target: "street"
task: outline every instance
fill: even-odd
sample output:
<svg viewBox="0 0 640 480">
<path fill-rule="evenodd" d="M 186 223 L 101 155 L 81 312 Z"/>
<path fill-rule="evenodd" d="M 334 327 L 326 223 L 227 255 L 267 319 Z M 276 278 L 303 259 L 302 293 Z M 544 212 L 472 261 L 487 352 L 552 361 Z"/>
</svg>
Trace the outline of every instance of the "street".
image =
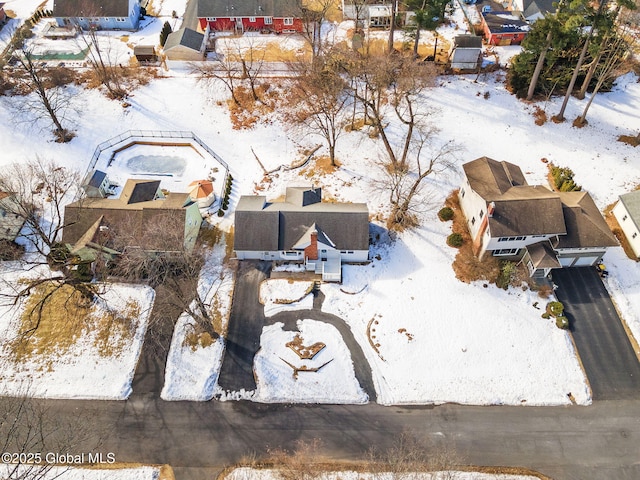
<svg viewBox="0 0 640 480">
<path fill-rule="evenodd" d="M 353 460 L 360 458 L 372 447 L 383 449 L 391 445 L 400 433 L 409 432 L 427 445 L 454 447 L 464 464 L 530 467 L 557 480 L 635 480 L 640 478 L 640 401 L 603 401 L 587 407 L 535 407 L 442 405 L 438 406 L 320 405 L 269 405 L 244 402 L 165 402 L 152 395 L 134 395 L 129 401 L 121 402 L 46 400 L 50 415 L 63 416 L 91 415 L 99 424 L 112 426 L 112 431 L 103 443 L 103 452 L 114 452 L 118 462 L 168 463 L 175 469 L 177 480 L 212 479 L 224 466 L 254 457 L 259 459 L 271 448 L 294 449 L 297 441 L 319 439 L 322 447 L 321 453 L 335 459 Z"/>
</svg>

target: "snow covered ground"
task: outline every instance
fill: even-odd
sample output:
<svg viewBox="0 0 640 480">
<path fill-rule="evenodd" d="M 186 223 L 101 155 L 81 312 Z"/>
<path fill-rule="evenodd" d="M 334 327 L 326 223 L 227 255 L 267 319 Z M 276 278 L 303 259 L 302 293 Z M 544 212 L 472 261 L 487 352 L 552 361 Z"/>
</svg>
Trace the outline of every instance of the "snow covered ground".
<svg viewBox="0 0 640 480">
<path fill-rule="evenodd" d="M 568 404 L 570 392 L 579 404 L 589 404 L 590 396 L 568 335 L 543 318 L 533 304 L 542 301 L 529 291 L 461 284 L 450 267 L 455 251 L 444 244 L 449 226 L 438 221 L 435 212 L 460 181 L 460 164 L 484 155 L 520 165 L 530 183 L 546 183 L 547 167 L 542 158 L 573 169 L 576 179 L 602 209 L 640 182 L 639 150 L 616 141 L 619 134 L 636 134 L 640 129 L 640 83 L 632 73 L 620 78 L 610 93 L 598 95 L 588 115 L 589 125 L 579 130 L 570 125 L 587 101 L 570 100 L 564 124 L 535 125 L 533 114 L 537 106 L 552 115 L 558 112 L 562 98 L 536 103 L 520 102 L 505 89 L 503 71 L 485 75 L 439 77 L 437 88 L 424 93 L 423 105 L 433 109 L 432 120 L 439 129 L 436 142 L 452 140 L 459 149 L 454 161 L 456 168 L 431 177 L 421 226 L 375 248 L 371 255 L 380 257 L 367 266 L 348 266 L 343 270 L 345 295 L 338 286 L 324 285 L 324 310 L 345 319 L 371 365 L 378 401 L 385 404 L 457 402 L 479 404 L 498 403 L 524 405 Z M 30 160 L 37 155 L 85 171 L 95 147 L 103 141 L 130 129 L 194 131 L 228 163 L 234 178 L 234 197 L 259 192 L 275 199 L 289 185 L 316 184 L 335 199 L 368 203 L 371 214 L 380 217 L 387 212 L 387 197 L 372 188 L 381 174 L 374 163 L 385 153 L 379 143 L 364 132 L 345 133 L 338 141 L 337 156 L 343 167 L 331 174 L 278 171 L 269 184 L 260 184 L 263 174 L 254 151 L 268 171 L 301 160 L 304 149 L 316 145 L 319 139 L 287 126 L 276 115 L 248 130 L 234 130 L 229 119 L 224 88 L 204 90 L 185 69 L 160 71 L 161 77 L 132 92 L 126 108 L 97 91 L 72 86 L 75 107 L 66 120 L 78 135 L 68 144 L 54 143 L 47 124 L 33 122 L 15 107 L 19 99 L 0 96 L 0 141 L 3 146 L 0 164 Z M 255 361 L 259 390 L 245 395 L 258 401 L 362 401 L 363 395 L 353 379 L 346 347 L 328 326 L 301 317 L 300 328 L 305 339 L 327 343 L 326 356 L 336 359 L 316 372 L 300 372 L 294 381 L 292 368 L 281 360 L 292 334 L 275 324 L 264 329 L 262 349 Z M 215 342 L 211 352 L 193 354 L 183 347 L 178 328 L 169 362 L 164 398 L 209 399 L 223 347 Z M 606 281 L 636 337 L 640 336 L 640 274 L 636 264 L 615 247 L 604 258 L 611 275 Z M 162 18 L 113 45 L 123 48 L 156 40 Z M 87 392 L 94 377 L 68 373 L 56 381 L 72 392 Z M 49 380 L 44 396 L 66 395 Z M 120 396 L 123 392 L 122 381 L 105 379 Z M 180 2 L 164 2 L 163 7 L 180 12 Z M 496 49 L 501 59 L 517 50 Z M 333 381 L 338 366 L 342 376 L 339 384 Z M 0 388 L 6 394 L 12 388 L 5 382 Z M 93 357 L 88 353 L 84 363 L 92 365 Z M 228 215 L 221 226 L 231 227 Z M 102 370 L 116 370 L 115 362 Z"/>
<path fill-rule="evenodd" d="M 448 472 L 421 473 L 406 473 L 411 479 L 418 480 L 537 480 L 539 477 L 524 475 L 500 474 L 491 474 L 475 472 L 447 471 Z M 328 472 L 319 477 L 323 480 L 394 480 L 398 475 L 381 473 L 370 474 L 352 471 L 341 471 L 337 472 Z M 278 471 L 266 469 L 265 470 L 246 468 L 235 468 L 226 478 L 226 480 L 273 480 L 281 478 Z"/>
<path fill-rule="evenodd" d="M 35 397 L 54 398 L 103 399 L 126 399 L 131 393 L 131 384 L 141 348 L 155 294 L 150 287 L 119 284 L 109 284 L 100 295 L 86 326 L 67 348 L 64 340 L 54 353 L 49 350 L 43 355 L 39 349 L 19 360 L 15 359 L 11 346 L 20 331 L 20 315 L 24 309 L 22 303 L 13 308 L 4 296 L 0 306 L 0 389 L 1 395 L 16 396 L 27 394 Z M 138 312 L 135 317 L 127 315 L 131 322 L 124 332 L 112 326 L 104 325 L 100 319 L 108 310 L 114 312 Z M 0 274 L 4 280 L 18 281 L 22 274 L 8 269 L 16 264 L 0 264 Z M 112 353 L 107 353 L 100 339 L 108 331 L 108 343 L 114 347 Z M 1 293 L 7 293 L 8 283 L 0 282 Z"/>
<path fill-rule="evenodd" d="M 176 324 L 167 360 L 165 382 L 161 395 L 164 400 L 188 400 L 199 401 L 210 400 L 214 394 L 214 389 L 221 363 L 224 349 L 224 340 L 222 336 L 216 339 L 209 345 L 198 344 L 194 346 L 186 343 L 186 335 L 191 332 L 195 320 L 185 311 Z M 199 293 L 204 303 L 212 306 L 221 322 L 222 330 L 226 330 L 233 289 L 234 274 L 222 265 L 225 252 L 224 245 L 216 244 L 206 259 L 206 263 L 202 270 L 198 288 Z"/>
<path fill-rule="evenodd" d="M 46 467 L 41 470 L 30 467 L 18 467 L 17 471 L 13 471 L 14 466 L 5 463 L 0 465 L 0 475 L 7 475 L 13 472 L 12 478 L 23 478 L 16 475 L 27 473 L 27 478 L 37 478 L 43 480 L 53 480 L 57 479 L 66 480 L 160 480 L 161 468 L 149 466 L 142 466 L 127 468 L 104 468 L 100 469 L 80 468 L 62 466 Z"/>
</svg>

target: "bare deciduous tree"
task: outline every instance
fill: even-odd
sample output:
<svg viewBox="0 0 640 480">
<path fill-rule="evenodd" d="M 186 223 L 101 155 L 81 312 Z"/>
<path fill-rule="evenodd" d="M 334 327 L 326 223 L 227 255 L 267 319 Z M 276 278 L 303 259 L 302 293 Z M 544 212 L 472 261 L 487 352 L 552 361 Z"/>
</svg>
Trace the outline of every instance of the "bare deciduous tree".
<svg viewBox="0 0 640 480">
<path fill-rule="evenodd" d="M 106 39 L 106 47 L 101 43 L 96 28 L 92 28 L 86 32 L 83 32 L 81 39 L 88 51 L 87 59 L 96 77 L 102 85 L 106 88 L 108 95 L 111 99 L 120 100 L 126 98 L 127 92 L 124 86 L 123 77 L 123 67 L 118 65 L 114 58 L 116 54 L 111 45 L 111 36 Z"/>
<path fill-rule="evenodd" d="M 31 327 L 23 332 L 25 339 L 39 327 L 42 313 L 47 304 L 62 287 L 71 286 L 70 292 L 80 293 L 84 299 L 93 299 L 96 290 L 82 276 L 78 275 L 76 259 L 60 241 L 63 228 L 64 205 L 73 197 L 79 182 L 79 173 L 61 166 L 52 161 L 37 159 L 21 164 L 12 164 L 0 174 L 0 191 L 12 192 L 14 201 L 8 204 L 8 213 L 16 216 L 26 223 L 21 233 L 27 242 L 27 253 L 20 262 L 20 268 L 24 271 L 36 272 L 23 279 L 20 283 L 11 285 L 0 294 L 9 304 L 17 305 L 40 287 L 44 288 L 44 293 L 30 306 Z"/>
<path fill-rule="evenodd" d="M 217 54 L 214 62 L 201 63 L 191 63 L 190 68 L 191 73 L 197 76 L 197 82 L 207 88 L 212 88 L 219 80 L 227 88 L 235 105 L 239 106 L 240 102 L 236 95 L 236 87 L 240 84 L 242 75 L 242 68 L 240 62 L 234 61 L 230 55 Z"/>
<path fill-rule="evenodd" d="M 415 135 L 424 123 L 429 113 L 416 102 L 425 89 L 434 85 L 436 70 L 432 65 L 415 62 L 408 56 L 394 55 L 392 56 L 378 56 L 360 57 L 357 62 L 350 62 L 347 68 L 355 78 L 359 88 L 352 88 L 352 94 L 364 107 L 365 116 L 383 143 L 390 166 L 398 171 L 406 169 L 411 145 L 417 139 Z M 396 142 L 391 137 L 391 121 L 388 116 L 401 124 L 400 135 Z M 399 150 L 394 145 L 400 145 Z"/>
<path fill-rule="evenodd" d="M 214 330 L 211 308 L 206 302 L 208 292 L 199 289 L 199 280 L 201 273 L 212 275 L 209 271 L 204 272 L 206 249 L 201 245 L 185 245 L 185 223 L 176 216 L 159 214 L 143 229 L 135 227 L 132 220 L 121 219 L 119 224 L 110 229 L 110 239 L 108 243 L 122 253 L 117 259 L 111 271 L 114 275 L 135 281 L 144 280 L 155 288 L 161 285 L 169 294 L 165 300 L 175 310 L 188 313 L 195 321 L 200 331 L 209 333 L 214 339 L 220 334 Z M 218 287 L 220 282 L 214 282 Z"/>
<path fill-rule="evenodd" d="M 75 196 L 80 182 L 79 172 L 65 167 L 51 160 L 38 158 L 25 162 L 8 165 L 0 174 L 0 191 L 13 193 L 15 201 L 10 204 L 10 213 L 16 215 L 24 221 L 27 227 L 22 233 L 30 244 L 30 249 L 45 257 L 50 254 L 52 248 L 59 242 L 64 225 L 63 218 L 65 204 Z"/>
<path fill-rule="evenodd" d="M 290 103 L 294 108 L 293 114 L 290 118 L 295 122 L 306 127 L 309 132 L 323 137 L 328 147 L 331 164 L 336 165 L 335 151 L 338 138 L 344 131 L 345 122 L 344 113 L 350 97 L 347 92 L 347 83 L 340 73 L 339 59 L 328 53 L 314 58 L 311 63 L 300 63 L 293 66 L 297 75 L 290 93 L 292 101 Z"/>
<path fill-rule="evenodd" d="M 0 476 L 13 480 L 38 480 L 52 477 L 51 469 L 55 466 L 49 454 L 77 454 L 88 451 L 95 451 L 101 445 L 108 433 L 106 426 L 97 424 L 88 413 L 60 418 L 48 409 L 44 402 L 30 398 L 27 394 L 14 398 L 0 397 L 0 445 L 2 451 L 11 454 L 10 462 L 5 463 L 4 456 Z M 56 472 L 57 476 L 66 471 L 65 467 L 61 467 L 61 473 Z"/>
<path fill-rule="evenodd" d="M 35 96 L 32 101 L 29 96 L 25 96 L 25 100 L 21 105 L 37 119 L 48 119 L 53 126 L 53 132 L 57 142 L 67 143 L 76 135 L 63 126 L 65 115 L 72 105 L 72 96 L 64 86 L 50 85 L 47 79 L 47 72 L 36 64 L 32 52 L 23 47 L 16 57 L 25 74 L 14 79 L 22 88 L 24 93 L 31 93 Z"/>
</svg>

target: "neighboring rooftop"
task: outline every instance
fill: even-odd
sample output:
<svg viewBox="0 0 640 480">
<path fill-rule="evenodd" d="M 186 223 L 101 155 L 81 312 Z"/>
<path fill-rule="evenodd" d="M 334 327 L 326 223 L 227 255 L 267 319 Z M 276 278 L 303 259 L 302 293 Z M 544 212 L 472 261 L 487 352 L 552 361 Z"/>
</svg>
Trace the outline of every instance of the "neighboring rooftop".
<svg viewBox="0 0 640 480">
<path fill-rule="evenodd" d="M 286 191 L 285 201 L 268 203 L 265 196 L 242 196 L 239 200 L 235 215 L 236 234 L 234 240 L 234 250 L 266 251 L 289 250 L 303 239 L 314 227 L 317 232 L 328 239 L 339 250 L 368 250 L 368 209 L 366 203 L 340 203 L 322 202 L 321 189 L 310 187 L 289 187 Z"/>
<path fill-rule="evenodd" d="M 53 17 L 128 17 L 130 13 L 129 5 L 131 0 L 54 0 L 53 13 Z"/>
</svg>

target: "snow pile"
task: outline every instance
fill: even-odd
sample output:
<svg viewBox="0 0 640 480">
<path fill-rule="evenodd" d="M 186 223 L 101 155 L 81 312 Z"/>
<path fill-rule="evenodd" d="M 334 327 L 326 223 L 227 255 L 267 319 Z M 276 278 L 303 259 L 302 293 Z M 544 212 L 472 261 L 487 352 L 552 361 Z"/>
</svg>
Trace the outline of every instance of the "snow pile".
<svg viewBox="0 0 640 480">
<path fill-rule="evenodd" d="M 270 317 L 282 311 L 287 311 L 309 309 L 313 308 L 313 296 L 310 292 L 313 287 L 313 281 L 296 281 L 284 279 L 271 279 L 261 282 L 259 296 L 260 301 L 264 306 L 265 316 Z"/>
<path fill-rule="evenodd" d="M 252 398 L 256 401 L 271 403 L 289 402 L 292 398 L 301 403 L 367 403 L 368 397 L 356 380 L 349 351 L 338 331 L 333 326 L 307 319 L 298 321 L 299 332 L 285 331 L 281 322 L 264 328 L 260 341 L 261 348 L 255 358 L 255 370 L 257 381 L 257 389 Z M 285 344 L 294 341 L 297 334 L 301 337 L 303 346 L 309 347 L 318 342 L 326 344 L 313 358 L 303 359 L 290 347 Z"/>
</svg>

